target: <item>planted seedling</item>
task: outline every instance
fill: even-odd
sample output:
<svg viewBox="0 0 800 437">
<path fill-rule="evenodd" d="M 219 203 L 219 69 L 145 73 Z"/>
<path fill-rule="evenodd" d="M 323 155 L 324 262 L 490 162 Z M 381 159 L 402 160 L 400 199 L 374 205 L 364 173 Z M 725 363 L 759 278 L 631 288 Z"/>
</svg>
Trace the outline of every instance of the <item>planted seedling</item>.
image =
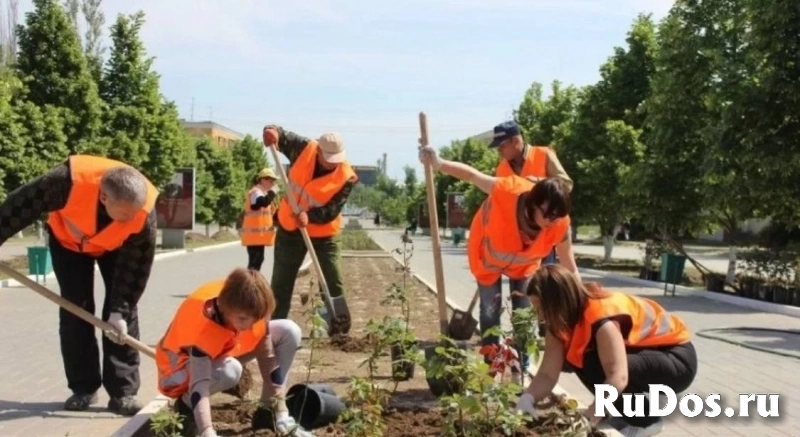
<svg viewBox="0 0 800 437">
<path fill-rule="evenodd" d="M 339 418 L 344 424 L 348 436 L 365 437 L 382 436 L 386 425 L 383 418 L 383 413 L 389 402 L 391 396 L 386 390 L 369 378 L 353 377 L 348 392 L 348 407 Z"/>
<path fill-rule="evenodd" d="M 155 437 L 181 437 L 183 428 L 182 419 L 178 413 L 168 408 L 164 408 L 153 415 L 150 419 L 150 430 Z"/>
</svg>

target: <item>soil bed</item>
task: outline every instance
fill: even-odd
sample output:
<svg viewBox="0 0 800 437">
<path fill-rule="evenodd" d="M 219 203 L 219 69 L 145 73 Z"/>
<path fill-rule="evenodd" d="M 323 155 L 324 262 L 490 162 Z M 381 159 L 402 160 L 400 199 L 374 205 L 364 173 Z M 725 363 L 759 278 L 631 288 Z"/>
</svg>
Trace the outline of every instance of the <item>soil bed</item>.
<svg viewBox="0 0 800 437">
<path fill-rule="evenodd" d="M 309 297 L 319 293 L 314 272 L 297 280 L 290 317 L 302 327 L 304 338 L 302 347 L 298 352 L 289 378 L 288 387 L 301 383 L 329 384 L 339 398 L 346 398 L 352 377 L 368 377 L 367 365 L 362 365 L 372 350 L 372 337 L 367 335 L 366 327 L 370 318 L 380 322 L 385 316 L 401 316 L 400 306 L 381 304 L 393 283 L 403 287 L 403 273 L 393 258 L 352 258 L 344 257 L 342 261 L 346 296 L 352 319 L 352 328 L 348 336 L 318 339 L 315 346 L 307 337 L 312 327 L 310 320 L 313 309 Z M 425 378 L 425 370 L 418 364 L 411 380 L 400 382 L 384 414 L 386 437 L 441 435 L 443 420 L 438 401 L 430 391 Z M 251 375 L 252 390 L 238 392 L 245 400 L 223 393 L 212 396 L 212 411 L 215 428 L 220 436 L 274 436 L 272 431 L 251 431 L 250 421 L 261 387 L 261 378 L 254 362 L 246 366 Z M 406 293 L 411 304 L 411 330 L 423 346 L 438 341 L 439 329 L 436 297 L 417 281 L 407 277 Z M 380 359 L 374 381 L 390 391 L 395 384 L 391 377 L 391 364 L 387 349 L 386 356 Z M 561 429 L 564 425 L 537 423 L 534 429 L 517 436 L 562 435 Z M 344 424 L 334 424 L 313 430 L 316 437 L 346 436 Z M 563 403 L 541 407 L 545 421 L 553 422 L 562 415 L 559 411 Z M 478 339 L 475 335 L 468 345 L 477 351 Z M 605 434 L 597 433 L 590 436 L 601 436 Z"/>
</svg>

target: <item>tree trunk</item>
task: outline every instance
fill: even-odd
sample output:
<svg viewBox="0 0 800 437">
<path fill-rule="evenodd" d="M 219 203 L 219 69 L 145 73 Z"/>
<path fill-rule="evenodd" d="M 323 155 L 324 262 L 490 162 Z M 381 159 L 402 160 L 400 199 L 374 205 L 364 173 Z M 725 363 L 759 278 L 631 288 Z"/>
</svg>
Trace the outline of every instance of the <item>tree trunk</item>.
<svg viewBox="0 0 800 437">
<path fill-rule="evenodd" d="M 729 248 L 729 261 L 727 273 L 726 278 L 726 282 L 733 283 L 735 279 L 736 268 L 737 258 L 737 249 L 736 245 L 730 245 Z"/>
<path fill-rule="evenodd" d="M 610 261 L 612 256 L 614 246 L 615 238 L 612 234 L 612 236 L 603 236 L 604 256 L 604 261 Z"/>
</svg>

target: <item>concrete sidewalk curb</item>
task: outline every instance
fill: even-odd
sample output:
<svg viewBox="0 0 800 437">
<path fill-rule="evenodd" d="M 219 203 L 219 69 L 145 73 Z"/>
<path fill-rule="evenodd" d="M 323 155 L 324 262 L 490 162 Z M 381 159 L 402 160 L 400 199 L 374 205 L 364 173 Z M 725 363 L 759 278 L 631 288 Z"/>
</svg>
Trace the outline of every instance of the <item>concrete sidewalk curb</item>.
<svg viewBox="0 0 800 437">
<path fill-rule="evenodd" d="M 112 434 L 112 437 L 134 437 L 148 424 L 152 416 L 156 414 L 169 405 L 171 399 L 159 394 L 142 408 L 137 414 L 130 419 Z M 298 277 L 310 273 L 312 260 L 308 254 L 298 272 Z M 239 244 L 237 240 L 236 242 L 228 243 L 200 248 L 200 250 L 204 249 L 209 250 L 212 248 L 225 247 L 230 246 L 234 243 Z"/>
<path fill-rule="evenodd" d="M 622 437 L 622 434 L 617 430 L 606 423 L 602 423 L 596 427 L 598 430 L 603 432 L 609 437 Z M 557 382 L 551 392 L 556 395 L 563 395 L 578 401 L 578 409 L 585 409 L 589 406 L 583 404 L 580 400 L 569 395 Z M 432 294 L 437 295 L 436 287 L 416 273 L 411 272 L 412 277 L 426 287 Z M 450 310 L 449 319 L 455 310 L 459 310 L 463 311 L 465 310 L 445 296 L 447 305 Z M 391 254 L 394 260 L 403 266 L 403 260 L 394 255 L 394 253 L 388 250 L 375 240 L 375 243 L 385 251 Z M 530 371 L 534 374 L 537 369 L 536 364 L 532 362 Z M 480 335 L 479 329 L 476 329 L 476 335 Z"/>
<path fill-rule="evenodd" d="M 196 252 L 200 252 L 225 248 L 240 244 L 239 240 L 229 242 L 211 245 L 195 248 L 175 250 L 171 250 L 155 254 L 154 261 L 180 256 Z M 0 288 L 9 288 L 22 286 L 18 281 L 9 278 L 0 280 Z M 40 275 L 39 278 L 43 278 L 45 282 L 49 279 L 55 279 L 55 274 L 52 272 L 47 275 Z M 36 281 L 36 275 L 26 275 L 32 280 Z M 99 272 L 99 267 L 95 264 L 95 272 Z"/>
<path fill-rule="evenodd" d="M 701 297 L 706 299 L 729 304 L 754 310 L 769 313 L 779 314 L 795 318 L 800 318 L 800 307 L 793 306 L 768 302 L 736 296 L 726 293 L 721 293 L 705 290 L 695 289 L 680 285 L 675 285 L 676 296 L 691 297 Z M 634 285 L 663 289 L 664 283 L 662 282 L 652 281 L 621 275 L 599 270 L 581 268 L 579 271 L 599 276 L 611 278 Z M 672 286 L 670 283 L 668 291 L 671 291 Z"/>
</svg>

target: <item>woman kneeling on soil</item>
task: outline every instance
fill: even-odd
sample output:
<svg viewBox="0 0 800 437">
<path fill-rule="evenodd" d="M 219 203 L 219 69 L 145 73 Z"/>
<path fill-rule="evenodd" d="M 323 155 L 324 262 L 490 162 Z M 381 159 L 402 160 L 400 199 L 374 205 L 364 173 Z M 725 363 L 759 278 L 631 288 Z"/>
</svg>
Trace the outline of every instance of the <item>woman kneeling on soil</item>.
<svg viewBox="0 0 800 437">
<path fill-rule="evenodd" d="M 565 360 L 574 367 L 576 374 L 584 385 L 594 393 L 596 384 L 610 384 L 620 394 L 613 404 L 620 414 L 624 414 L 622 394 L 648 393 L 650 384 L 663 384 L 678 392 L 686 390 L 694 380 L 697 369 L 697 357 L 687 329 L 682 320 L 651 300 L 618 292 L 608 292 L 595 283 L 582 284 L 578 278 L 559 265 L 548 265 L 542 267 L 532 278 L 527 290 L 531 302 L 548 326 L 543 360 L 538 372 L 518 402 L 518 410 L 535 415 L 534 400 L 545 398 L 556 385 Z M 612 418 L 612 425 L 620 428 L 622 435 L 641 437 L 656 435 L 664 428 L 660 417 L 649 417 L 649 402 L 645 399 L 643 417 Z M 585 413 L 588 420 L 594 425 L 604 418 L 594 416 L 596 399 Z"/>
<path fill-rule="evenodd" d="M 268 281 L 256 270 L 240 268 L 233 271 L 226 279 L 211 281 L 200 287 L 185 299 L 178 309 L 166 333 L 157 345 L 156 354 L 160 393 L 174 399 L 178 413 L 188 419 L 193 417 L 199 437 L 217 437 L 212 423 L 210 395 L 234 388 L 242 376 L 243 365 L 255 357 L 263 380 L 261 402 L 252 419 L 252 429 L 270 429 L 284 434 L 295 430 L 294 435 L 302 437 L 313 435 L 299 427 L 289 414 L 285 400 L 285 382 L 301 340 L 301 330 L 292 320 L 269 320 L 275 308 L 275 299 Z"/>
<path fill-rule="evenodd" d="M 498 336 L 484 336 L 486 331 L 500 325 L 502 310 L 502 275 L 508 276 L 510 284 L 512 309 L 529 307 L 530 303 L 524 294 L 526 282 L 555 247 L 562 264 L 577 275 L 577 270 L 570 237 L 570 207 L 569 192 L 558 178 L 548 178 L 536 183 L 518 176 L 498 177 L 487 175 L 465 164 L 441 159 L 433 148 L 427 146 L 420 149 L 419 158 L 422 163 L 428 163 L 436 170 L 472 184 L 489 196 L 474 216 L 470 228 L 467 251 L 470 270 L 478 283 L 480 294 L 480 331 L 483 345 L 498 344 Z M 527 370 L 530 359 L 526 353 L 521 353 L 521 368 Z M 519 383 L 519 372 L 512 370 L 512 382 Z"/>
</svg>

